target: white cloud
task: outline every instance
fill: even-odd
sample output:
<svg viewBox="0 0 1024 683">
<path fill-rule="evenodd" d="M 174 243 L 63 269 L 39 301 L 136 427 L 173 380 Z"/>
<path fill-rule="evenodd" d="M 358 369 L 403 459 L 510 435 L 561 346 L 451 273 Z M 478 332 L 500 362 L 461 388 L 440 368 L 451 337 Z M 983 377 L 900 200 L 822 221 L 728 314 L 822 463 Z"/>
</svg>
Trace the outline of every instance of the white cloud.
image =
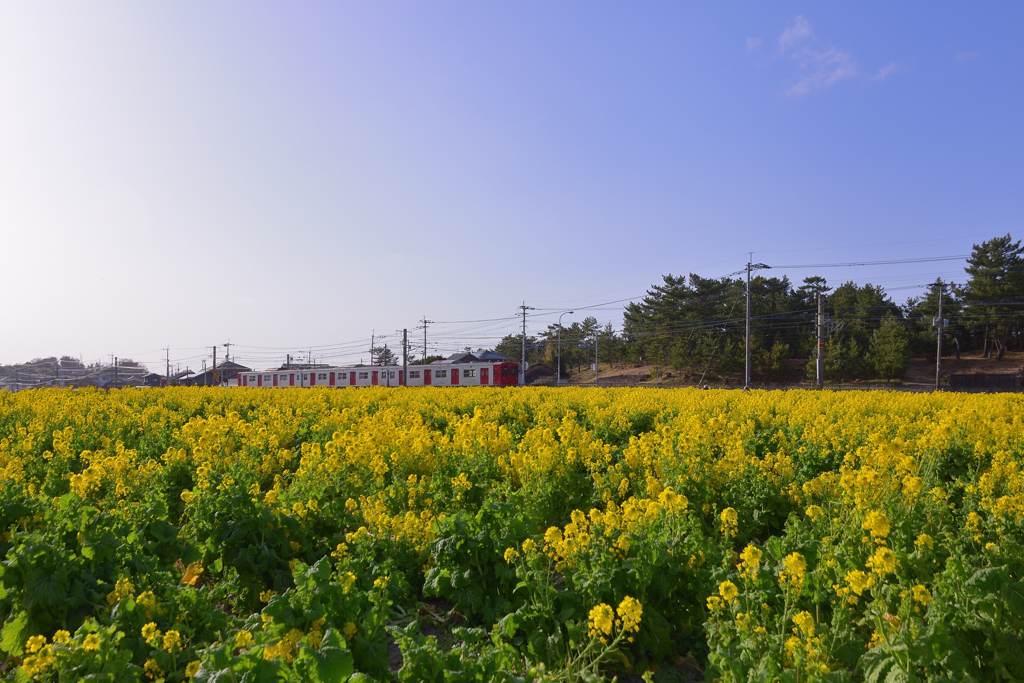
<svg viewBox="0 0 1024 683">
<path fill-rule="evenodd" d="M 891 75 L 895 73 L 899 70 L 899 66 L 895 63 L 890 63 L 879 70 L 872 78 L 872 80 L 883 81 Z"/>
<path fill-rule="evenodd" d="M 762 43 L 761 39 L 757 38 L 748 38 L 745 42 L 746 47 L 748 51 L 752 51 L 760 47 Z"/>
<path fill-rule="evenodd" d="M 840 81 L 856 76 L 858 72 L 857 65 L 851 53 L 840 49 L 833 45 L 825 45 L 818 39 L 810 22 L 799 14 L 791 25 L 782 33 L 778 40 L 779 51 L 790 56 L 796 63 L 800 74 L 796 83 L 785 91 L 788 95 L 801 96 L 814 90 L 825 89 Z"/>
<path fill-rule="evenodd" d="M 979 52 L 971 51 L 964 50 L 957 53 L 955 57 L 955 61 L 960 62 L 968 62 L 977 60 L 981 56 Z"/>
<path fill-rule="evenodd" d="M 802 15 L 798 15 L 795 19 L 793 25 L 785 30 L 780 37 L 778 42 L 780 51 L 787 52 L 795 45 L 806 40 L 814 37 L 813 27 Z"/>
</svg>

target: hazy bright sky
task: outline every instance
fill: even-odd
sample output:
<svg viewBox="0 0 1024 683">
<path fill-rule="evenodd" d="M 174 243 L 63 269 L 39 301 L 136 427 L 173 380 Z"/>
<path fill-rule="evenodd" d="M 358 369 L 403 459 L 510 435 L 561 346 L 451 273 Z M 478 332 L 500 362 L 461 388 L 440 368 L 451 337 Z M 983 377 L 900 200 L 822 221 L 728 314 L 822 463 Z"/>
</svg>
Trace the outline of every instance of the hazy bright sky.
<svg viewBox="0 0 1024 683">
<path fill-rule="evenodd" d="M 719 276 L 742 269 L 749 251 L 767 264 L 807 264 L 968 254 L 973 243 L 1009 232 L 1020 239 L 1024 200 L 1024 3 L 843 2 L 401 2 L 30 2 L 0 3 L 0 210 L 1 364 L 69 353 L 90 362 L 117 353 L 163 370 L 164 346 L 175 362 L 200 368 L 205 346 L 232 341 L 239 361 L 265 368 L 313 346 L 313 356 L 332 362 L 367 360 L 371 332 L 387 335 L 391 347 L 426 314 L 438 349 L 487 346 L 519 327 L 512 317 L 521 302 L 538 308 L 528 330 L 542 331 L 563 309 L 639 297 L 665 273 Z M 809 274 L 881 284 L 900 302 L 937 276 L 963 280 L 961 261 L 883 267 L 775 270 L 798 283 Z M 601 322 L 621 323 L 622 302 L 589 309 Z"/>
</svg>

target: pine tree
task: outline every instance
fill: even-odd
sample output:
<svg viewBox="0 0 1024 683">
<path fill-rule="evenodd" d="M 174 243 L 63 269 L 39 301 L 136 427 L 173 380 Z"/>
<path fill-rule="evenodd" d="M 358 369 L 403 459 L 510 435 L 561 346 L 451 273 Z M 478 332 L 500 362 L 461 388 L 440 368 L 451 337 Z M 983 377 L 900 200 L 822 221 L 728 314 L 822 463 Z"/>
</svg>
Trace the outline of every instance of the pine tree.
<svg viewBox="0 0 1024 683">
<path fill-rule="evenodd" d="M 902 378 L 910 367 L 910 347 L 906 331 L 894 316 L 888 315 L 882 321 L 881 325 L 873 334 L 870 342 L 868 359 L 870 367 L 878 377 L 889 380 Z"/>
</svg>

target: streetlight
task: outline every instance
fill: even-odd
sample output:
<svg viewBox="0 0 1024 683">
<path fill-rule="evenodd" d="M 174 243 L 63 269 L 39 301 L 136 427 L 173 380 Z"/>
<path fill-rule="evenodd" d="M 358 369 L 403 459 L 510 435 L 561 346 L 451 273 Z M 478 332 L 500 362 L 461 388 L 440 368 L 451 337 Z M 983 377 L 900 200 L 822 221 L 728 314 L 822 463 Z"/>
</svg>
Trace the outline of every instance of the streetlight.
<svg viewBox="0 0 1024 683">
<path fill-rule="evenodd" d="M 561 317 L 567 314 L 573 314 L 575 311 L 568 311 L 561 314 L 558 319 L 558 355 L 556 375 L 556 386 L 561 386 L 560 371 L 560 332 L 562 328 L 561 323 Z"/>
</svg>

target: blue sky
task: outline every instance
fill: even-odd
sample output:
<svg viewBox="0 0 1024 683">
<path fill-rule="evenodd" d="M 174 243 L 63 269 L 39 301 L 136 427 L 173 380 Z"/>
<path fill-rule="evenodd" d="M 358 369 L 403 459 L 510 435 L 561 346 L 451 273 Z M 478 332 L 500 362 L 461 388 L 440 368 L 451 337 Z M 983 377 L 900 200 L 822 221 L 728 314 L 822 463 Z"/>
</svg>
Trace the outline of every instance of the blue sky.
<svg viewBox="0 0 1024 683">
<path fill-rule="evenodd" d="M 518 328 L 512 317 L 522 301 L 539 309 L 528 328 L 542 330 L 560 309 L 637 297 L 665 273 L 719 276 L 741 269 L 749 252 L 767 264 L 807 264 L 968 254 L 973 243 L 1008 232 L 1022 238 L 1024 47 L 1019 35 L 1024 9 L 1019 3 L 706 3 L 650 2 L 70 3 L 17 2 L 0 5 L 0 217 L 5 333 L 0 340 L 0 363 L 69 352 L 90 361 L 116 353 L 162 366 L 165 346 L 182 366 L 199 367 L 206 346 L 232 341 L 239 359 L 263 368 L 305 348 L 329 362 L 365 359 L 371 333 L 390 336 L 427 315 L 438 350 L 485 345 Z M 941 262 L 884 267 L 776 270 L 797 282 L 810 274 L 882 284 L 900 301 L 937 276 L 962 281 L 962 262 Z M 591 309 L 602 322 L 620 323 L 621 302 Z"/>
</svg>

